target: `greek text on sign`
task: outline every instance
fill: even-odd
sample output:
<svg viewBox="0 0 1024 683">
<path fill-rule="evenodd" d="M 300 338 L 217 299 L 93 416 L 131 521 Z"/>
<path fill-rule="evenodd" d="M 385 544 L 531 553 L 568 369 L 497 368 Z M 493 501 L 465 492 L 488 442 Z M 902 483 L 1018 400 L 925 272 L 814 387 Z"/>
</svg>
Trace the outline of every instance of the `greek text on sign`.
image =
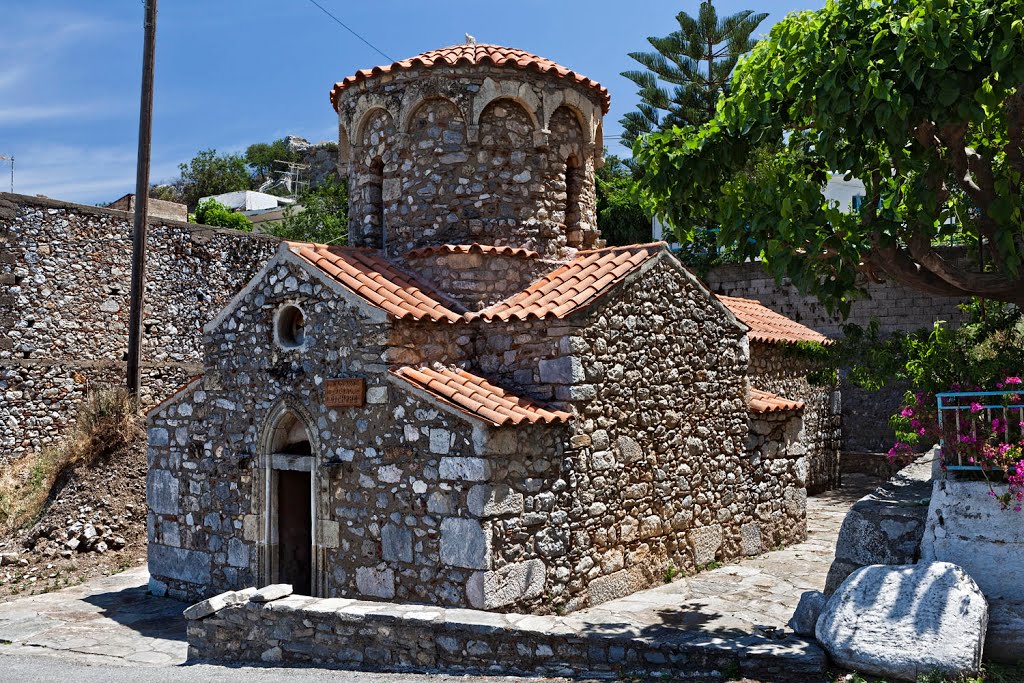
<svg viewBox="0 0 1024 683">
<path fill-rule="evenodd" d="M 325 393 L 324 404 L 329 407 L 362 407 L 365 402 L 365 380 L 361 378 L 353 378 L 349 379 L 333 379 L 325 381 Z"/>
</svg>

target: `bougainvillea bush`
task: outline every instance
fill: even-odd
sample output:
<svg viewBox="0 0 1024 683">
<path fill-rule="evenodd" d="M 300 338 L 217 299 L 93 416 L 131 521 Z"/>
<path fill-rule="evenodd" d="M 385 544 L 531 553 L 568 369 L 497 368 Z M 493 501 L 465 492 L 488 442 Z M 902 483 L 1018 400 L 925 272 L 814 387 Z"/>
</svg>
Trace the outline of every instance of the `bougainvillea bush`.
<svg viewBox="0 0 1024 683">
<path fill-rule="evenodd" d="M 943 413 L 940 423 L 937 396 L 926 392 L 908 394 L 906 404 L 892 420 L 898 440 L 887 454 L 891 462 L 902 462 L 914 457 L 918 446 L 942 442 L 941 456 L 943 469 L 959 476 L 980 476 L 990 483 L 990 492 L 1002 505 L 1020 511 L 1024 502 L 1024 410 L 1020 407 L 1024 398 L 1024 386 L 1019 376 L 1007 376 L 994 384 L 999 394 L 978 394 L 979 387 L 965 387 L 955 384 L 950 387 L 952 394 L 942 395 Z M 994 483 L 1005 483 L 1009 486 L 999 494 L 995 491 Z"/>
<path fill-rule="evenodd" d="M 962 306 L 967 321 L 955 329 L 940 320 L 931 330 L 882 336 L 877 320 L 867 326 L 845 325 L 843 338 L 835 345 L 799 350 L 811 356 L 825 369 L 844 368 L 843 383 L 874 391 L 896 384 L 910 387 L 903 406 L 890 420 L 897 440 L 887 455 L 891 462 L 904 464 L 941 440 L 946 444 L 945 465 L 975 464 L 989 481 L 1010 482 L 1015 506 L 1018 501 L 1017 491 L 1024 491 L 1024 467 L 1016 467 L 1021 460 L 1021 416 L 1019 410 L 1002 411 L 1003 404 L 1016 405 L 1024 396 L 1024 387 L 1017 382 L 1024 376 L 1024 315 L 1018 306 L 974 299 Z M 984 403 L 972 398 L 960 407 L 960 432 L 945 434 L 939 427 L 936 396 L 942 392 L 997 391 L 1004 395 L 988 397 Z M 954 431 L 958 422 L 952 411 L 945 416 L 944 428 Z M 947 398 L 947 406 L 958 404 Z"/>
</svg>

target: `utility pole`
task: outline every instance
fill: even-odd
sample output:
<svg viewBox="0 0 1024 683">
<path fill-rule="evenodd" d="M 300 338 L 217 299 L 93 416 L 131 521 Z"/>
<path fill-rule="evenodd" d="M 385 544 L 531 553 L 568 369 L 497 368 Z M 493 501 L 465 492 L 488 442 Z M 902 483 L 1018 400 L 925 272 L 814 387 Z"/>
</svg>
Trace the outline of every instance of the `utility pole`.
<svg viewBox="0 0 1024 683">
<path fill-rule="evenodd" d="M 144 303 L 147 237 L 148 201 L 152 129 L 152 113 L 154 84 L 157 0 L 146 0 L 145 15 L 145 28 L 137 168 L 137 177 L 134 213 L 132 262 L 127 363 L 127 387 L 130 394 L 137 397 L 141 386 L 142 327 Z"/>
</svg>

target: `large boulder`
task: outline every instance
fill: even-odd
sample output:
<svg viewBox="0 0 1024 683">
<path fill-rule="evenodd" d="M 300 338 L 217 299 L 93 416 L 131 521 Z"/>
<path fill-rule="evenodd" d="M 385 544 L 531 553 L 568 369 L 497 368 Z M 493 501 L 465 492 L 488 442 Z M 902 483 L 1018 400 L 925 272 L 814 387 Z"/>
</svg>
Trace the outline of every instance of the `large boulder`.
<svg viewBox="0 0 1024 683">
<path fill-rule="evenodd" d="M 816 638 L 837 665 L 866 674 L 912 681 L 921 675 L 936 672 L 953 677 L 979 671 L 988 621 L 988 605 L 979 587 L 961 567 L 944 562 L 896 566 L 877 565 L 858 568 L 838 588 L 825 605 L 815 630 Z"/>
<path fill-rule="evenodd" d="M 918 560 L 928 512 L 928 503 L 932 490 L 933 461 L 936 456 L 934 450 L 902 470 L 875 491 L 854 504 L 844 519 L 837 539 L 835 557 L 826 579 L 825 596 L 830 595 L 856 568 L 877 564 L 911 564 Z"/>
</svg>

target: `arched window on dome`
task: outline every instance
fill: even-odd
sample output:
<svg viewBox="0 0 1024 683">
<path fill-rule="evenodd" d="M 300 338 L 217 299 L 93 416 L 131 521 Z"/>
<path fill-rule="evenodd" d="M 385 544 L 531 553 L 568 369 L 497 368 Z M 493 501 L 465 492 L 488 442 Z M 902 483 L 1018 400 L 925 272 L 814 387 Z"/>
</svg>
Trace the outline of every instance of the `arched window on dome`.
<svg viewBox="0 0 1024 683">
<path fill-rule="evenodd" d="M 367 182 L 365 186 L 365 202 L 366 212 L 363 219 L 364 223 L 365 246 L 375 248 L 384 248 L 384 209 L 383 194 L 384 164 L 381 158 L 377 157 L 370 164 L 367 175 Z"/>
<path fill-rule="evenodd" d="M 565 223 L 567 242 L 567 246 L 577 248 L 582 247 L 583 237 L 581 225 L 581 198 L 584 182 L 583 168 L 577 157 L 573 155 L 566 160 L 565 181 L 566 193 L 565 216 Z"/>
</svg>

